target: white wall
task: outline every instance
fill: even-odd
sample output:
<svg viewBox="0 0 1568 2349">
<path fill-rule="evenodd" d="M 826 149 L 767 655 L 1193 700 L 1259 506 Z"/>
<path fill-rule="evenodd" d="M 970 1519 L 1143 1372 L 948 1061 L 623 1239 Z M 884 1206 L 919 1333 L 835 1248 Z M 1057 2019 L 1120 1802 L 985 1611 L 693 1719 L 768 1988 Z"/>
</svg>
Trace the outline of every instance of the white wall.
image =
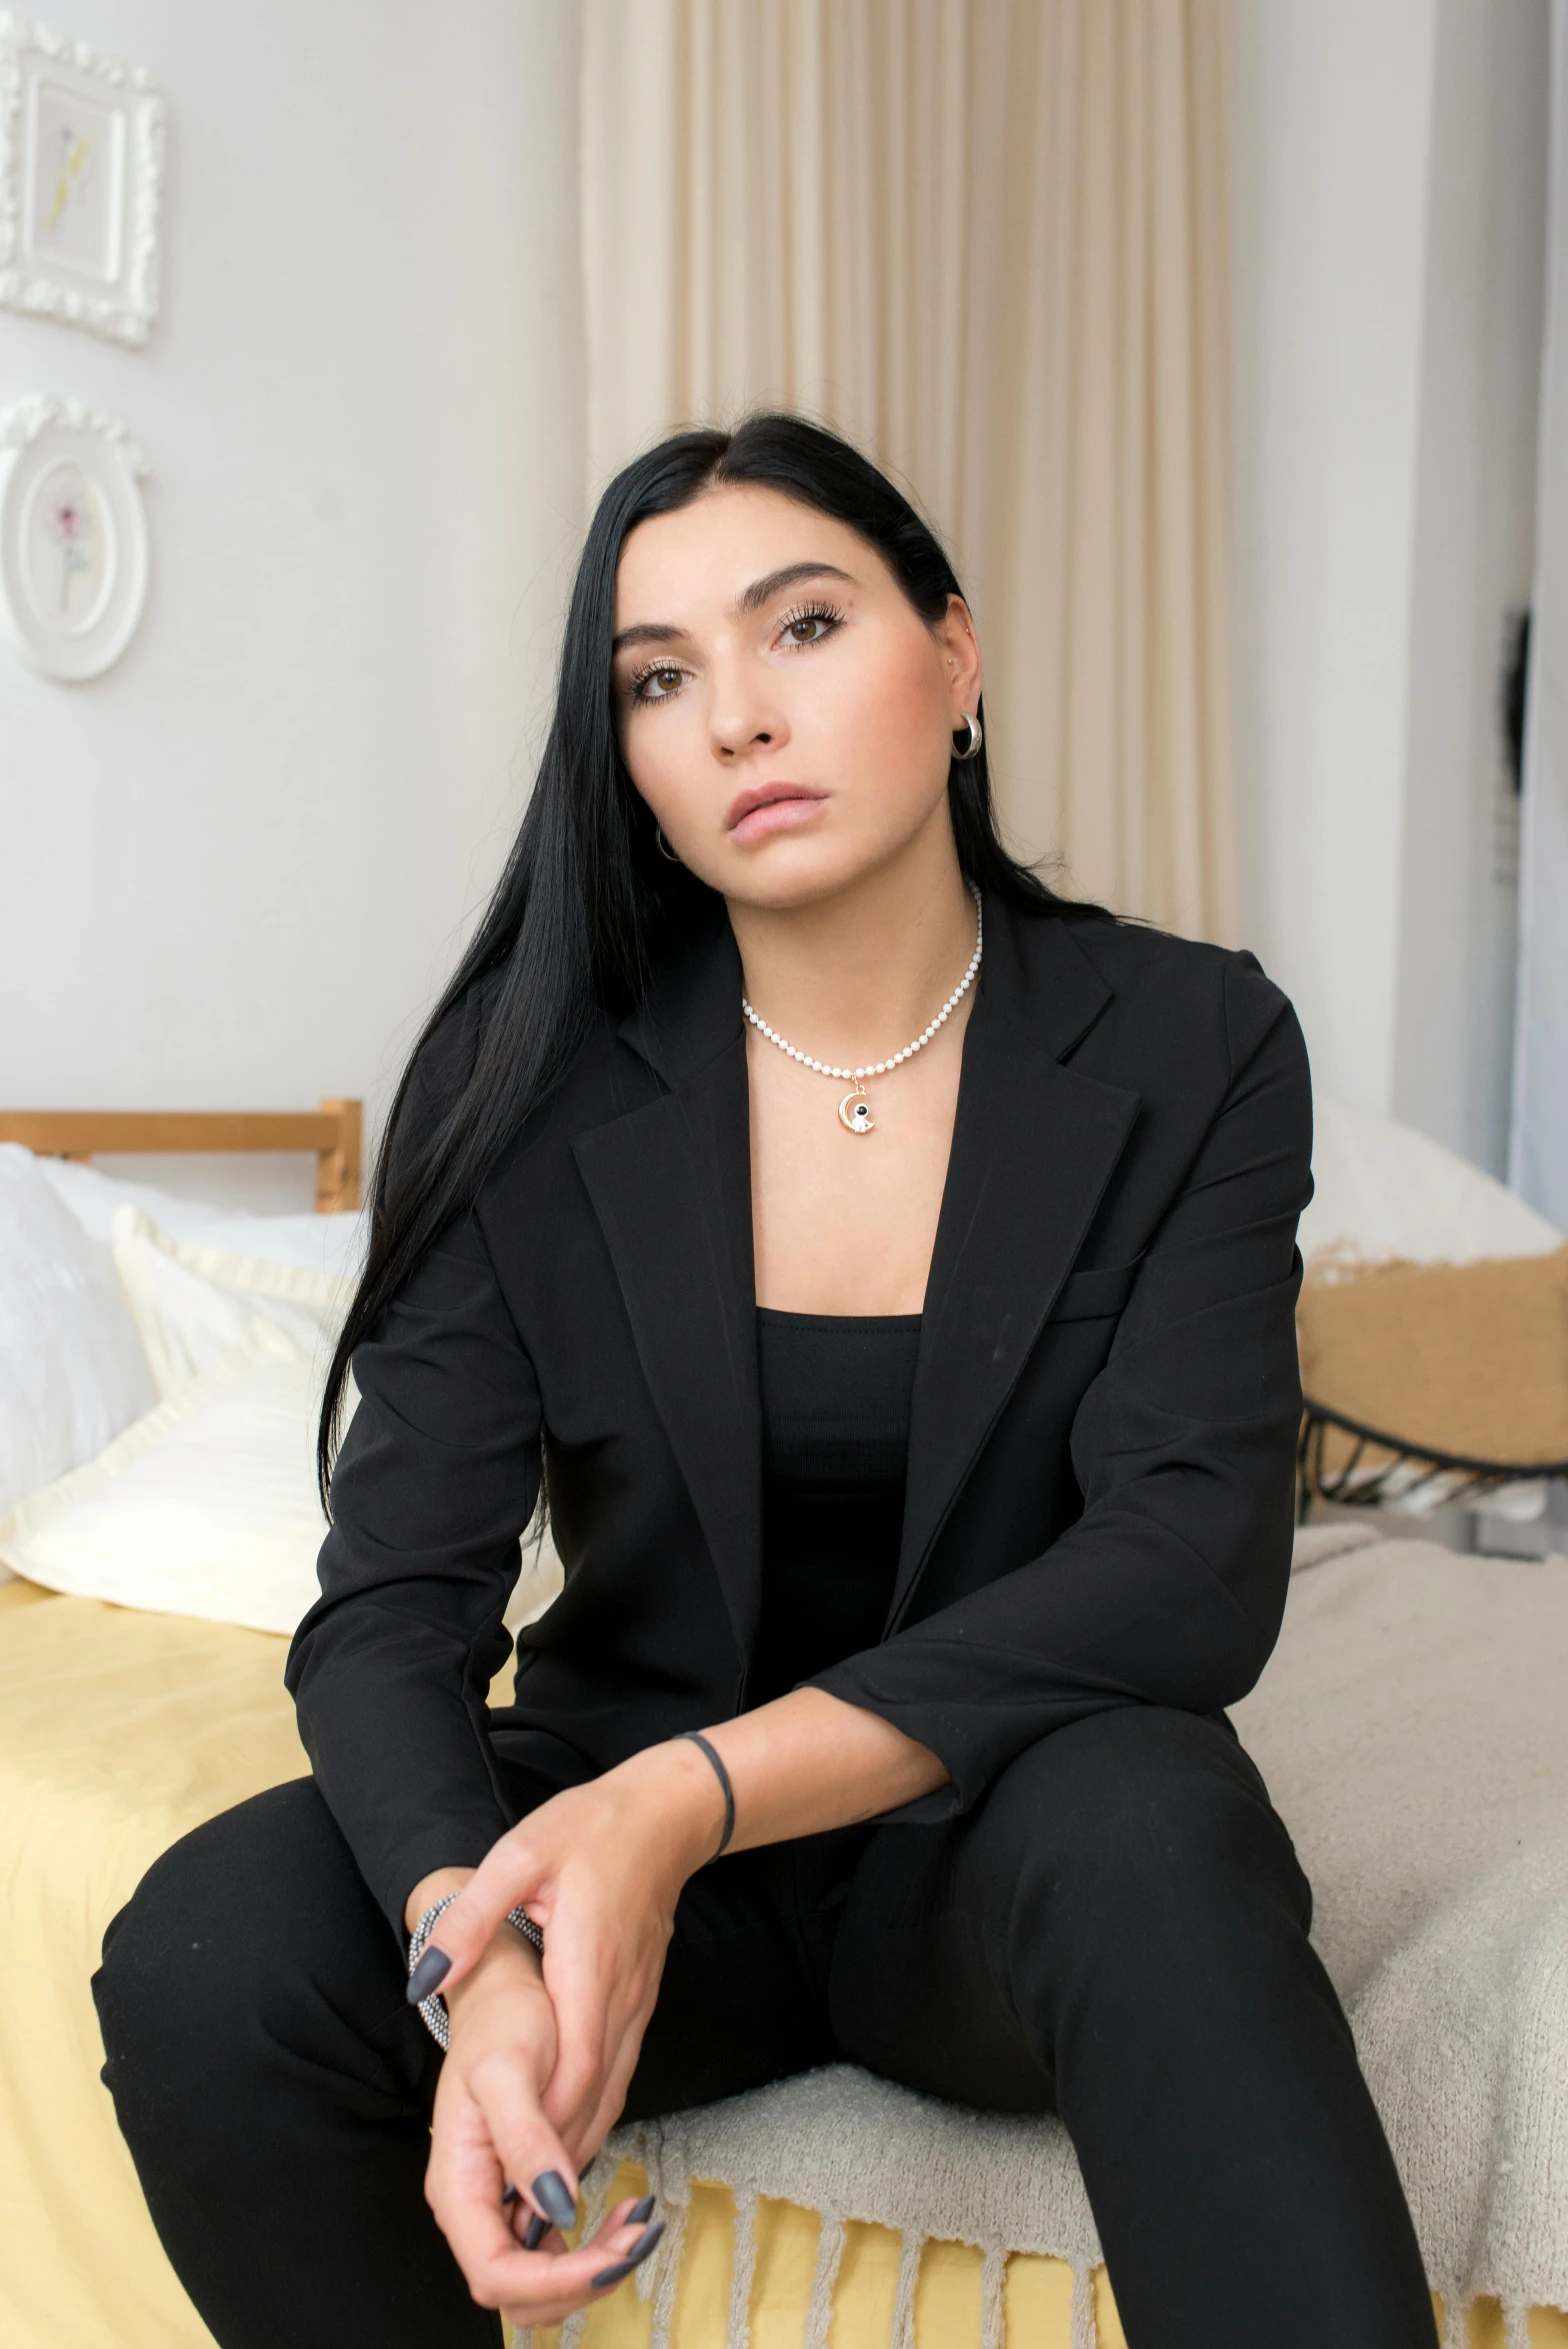
<svg viewBox="0 0 1568 2349">
<path fill-rule="evenodd" d="M 1520 986 L 1510 1179 L 1530 1203 L 1568 1230 L 1568 856 L 1568 0 L 1557 0 L 1554 29 L 1554 145 L 1546 349 L 1544 365 L 1535 618 L 1523 826 Z"/>
<path fill-rule="evenodd" d="M 1246 937 L 1299 1003 L 1321 1089 L 1406 1118 L 1499 1170 L 1505 1155 L 1513 896 L 1495 705 L 1504 616 L 1528 596 L 1545 184 L 1547 0 L 1248 0 L 1236 11 L 1235 304 L 1237 742 Z"/>
<path fill-rule="evenodd" d="M 242 9 L 195 0 L 69 0 L 59 26 L 148 63 L 171 108 L 161 319 L 144 353 L 0 310 L 0 398 L 51 388 L 121 413 L 149 455 L 153 586 L 139 638 L 117 670 L 89 686 L 53 686 L 0 655 L 0 1101 L 11 1106 L 300 1106 L 327 1092 L 381 1095 L 514 826 L 550 681 L 558 616 L 581 521 L 582 395 L 576 253 L 576 11 L 549 0 L 275 0 Z"/>
<path fill-rule="evenodd" d="M 1412 565 L 1392 1102 L 1396 1113 L 1500 1174 L 1506 1166 L 1517 950 L 1518 805 L 1506 766 L 1498 699 L 1507 617 L 1529 605 L 1532 584 L 1538 408 L 1545 287 L 1550 69 L 1550 0 L 1449 0 L 1437 13 L 1422 350 L 1422 407 Z"/>
</svg>

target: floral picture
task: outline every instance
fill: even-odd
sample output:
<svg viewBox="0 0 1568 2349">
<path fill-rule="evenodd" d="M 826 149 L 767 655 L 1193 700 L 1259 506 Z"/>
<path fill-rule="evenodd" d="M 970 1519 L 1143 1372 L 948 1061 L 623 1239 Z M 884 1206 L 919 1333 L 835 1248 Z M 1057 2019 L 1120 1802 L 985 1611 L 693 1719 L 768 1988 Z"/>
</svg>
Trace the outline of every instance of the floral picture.
<svg viewBox="0 0 1568 2349">
<path fill-rule="evenodd" d="M 113 580 L 114 527 L 97 487 L 78 464 L 67 460 L 40 477 L 32 493 L 26 535 L 26 581 L 30 600 L 40 615 L 66 634 L 81 635 L 95 624 Z"/>
<path fill-rule="evenodd" d="M 0 637 L 28 666 L 61 683 L 83 683 L 101 675 L 119 660 L 133 638 L 143 609 L 148 579 L 148 534 L 140 484 L 148 472 L 147 460 L 118 419 L 52 395 L 30 394 L 0 408 Z"/>
<path fill-rule="evenodd" d="M 119 274 L 121 153 L 124 117 L 42 76 L 34 83 L 31 170 L 24 236 L 25 249 L 32 255 L 80 273 L 99 284 L 112 284 Z"/>
<path fill-rule="evenodd" d="M 165 103 L 145 70 L 0 8 L 0 304 L 62 320 L 129 344 L 145 343 L 157 313 L 157 250 L 165 133 Z"/>
</svg>

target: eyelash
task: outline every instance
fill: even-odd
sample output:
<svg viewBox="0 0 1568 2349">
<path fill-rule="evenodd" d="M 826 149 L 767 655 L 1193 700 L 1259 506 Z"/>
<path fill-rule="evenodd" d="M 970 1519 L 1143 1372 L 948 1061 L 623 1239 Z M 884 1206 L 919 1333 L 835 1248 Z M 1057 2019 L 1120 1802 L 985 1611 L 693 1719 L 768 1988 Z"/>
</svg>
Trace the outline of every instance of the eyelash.
<svg viewBox="0 0 1568 2349">
<path fill-rule="evenodd" d="M 809 621 L 820 621 L 827 624 L 822 635 L 796 642 L 790 649 L 797 651 L 810 650 L 823 643 L 843 624 L 844 614 L 841 609 L 825 602 L 814 602 L 791 609 L 780 621 L 780 632 Z M 674 692 L 650 696 L 643 689 L 652 678 L 662 675 L 681 674 L 676 664 L 666 659 L 652 661 L 628 680 L 626 690 L 629 700 L 640 706 L 651 706 L 678 698 Z"/>
</svg>

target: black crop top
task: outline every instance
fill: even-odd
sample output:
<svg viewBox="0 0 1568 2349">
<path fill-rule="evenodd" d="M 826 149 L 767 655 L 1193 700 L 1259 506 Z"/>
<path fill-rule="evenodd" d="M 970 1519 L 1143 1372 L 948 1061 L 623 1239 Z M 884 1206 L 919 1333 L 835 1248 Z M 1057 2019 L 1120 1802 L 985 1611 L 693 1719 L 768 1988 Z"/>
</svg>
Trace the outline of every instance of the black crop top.
<svg viewBox="0 0 1568 2349">
<path fill-rule="evenodd" d="M 786 1693 L 799 1682 L 880 1640 L 892 1595 L 901 1535 L 912 1393 L 921 1326 L 920 1315 L 867 1317 L 805 1315 L 758 1308 L 758 1350 L 763 1449 L 764 1584 L 758 1643 L 746 1701 L 752 1706 Z"/>
</svg>

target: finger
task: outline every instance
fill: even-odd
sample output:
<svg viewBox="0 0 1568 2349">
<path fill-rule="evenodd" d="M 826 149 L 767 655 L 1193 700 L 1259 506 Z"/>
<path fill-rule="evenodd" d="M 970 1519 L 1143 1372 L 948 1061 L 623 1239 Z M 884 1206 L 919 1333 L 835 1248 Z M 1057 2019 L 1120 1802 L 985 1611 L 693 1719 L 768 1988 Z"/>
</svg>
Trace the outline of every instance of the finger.
<svg viewBox="0 0 1568 2349">
<path fill-rule="evenodd" d="M 559 2233 L 548 2222 L 521 2200 L 515 2188 L 509 2187 L 503 2201 L 511 2198 L 515 2204 L 512 2218 L 513 2232 L 517 2232 L 518 2216 L 526 2212 L 526 2223 L 520 2237 L 523 2249 L 533 2251 L 545 2246 L 546 2240 Z"/>
<path fill-rule="evenodd" d="M 557 2229 L 535 2211 L 514 2185 L 508 2185 L 501 2198 L 513 2230 L 525 2250 L 532 2251 L 545 2247 L 564 2248 L 564 2240 Z"/>
<path fill-rule="evenodd" d="M 650 2255 L 665 2232 L 665 2221 L 655 2220 L 645 2226 L 623 2252 L 608 2266 L 591 2277 L 591 2286 L 596 2292 L 610 2289 L 617 2285 Z"/>
<path fill-rule="evenodd" d="M 503 2304 L 503 2312 L 514 2325 L 550 2325 L 615 2287 L 653 2252 L 666 2229 L 662 2220 L 650 2221 L 655 2199 L 649 2194 L 636 2203 L 623 2203 L 589 2243 L 553 2259 L 547 2267 L 534 2260 L 536 2278 L 524 2298 Z"/>
<path fill-rule="evenodd" d="M 617 2063 L 605 2085 L 602 2095 L 585 2128 L 577 2133 L 567 2133 L 567 2141 L 573 2148 L 580 2166 L 585 2168 L 597 2153 L 620 2117 L 636 2056 L 633 2048 L 630 2061 Z"/>
<path fill-rule="evenodd" d="M 620 2116 L 640 2054 L 649 2013 L 641 2010 L 622 2033 L 610 2060 L 597 2102 L 585 2123 L 561 2132 L 578 2163 L 580 2173 L 594 2160 Z M 548 2116 L 560 2126 L 559 2117 L 551 2104 L 551 2091 L 548 2085 L 542 2102 Z"/>
<path fill-rule="evenodd" d="M 554 2229 L 542 2236 L 535 2251 L 524 2250 L 513 2225 L 531 2206 L 526 2192 L 504 2201 L 507 2181 L 488 2118 L 471 2082 L 446 2069 L 438 2086 L 426 2191 L 428 2200 L 477 2303 L 487 2308 L 517 2307 L 526 2311 L 517 2323 L 546 2323 L 589 2300 L 595 2274 L 627 2253 L 639 2233 L 628 2203 L 616 2206 L 608 2235 L 602 2227 L 594 2241 L 569 2252 Z M 502 2064 L 476 2065 L 475 2073 L 490 2070 L 489 2089 L 494 2100 Z"/>
<path fill-rule="evenodd" d="M 615 2243 L 614 2238 L 624 2234 L 627 2240 L 647 2224 L 656 2209 L 656 2196 L 650 2192 L 638 2198 L 625 2197 L 605 2213 L 592 2236 L 584 2238 L 578 2248 L 594 2250 L 601 2255 L 624 2247 Z"/>
<path fill-rule="evenodd" d="M 483 1953 L 512 1909 L 523 1905 L 537 1888 L 538 1862 L 508 1835 L 493 1847 L 471 1879 L 441 1915 L 405 1991 L 411 2005 L 463 1977 Z"/>
<path fill-rule="evenodd" d="M 558 1931 L 552 1938 L 546 1977 L 556 2028 L 555 2058 L 542 2100 L 545 2113 L 564 2139 L 579 2143 L 584 2125 L 601 2102 L 610 2052 L 620 2039 L 610 2016 L 612 1985 L 603 1978 L 602 1953 L 590 1932 L 576 1933 L 570 1912 L 557 1914 Z"/>
<path fill-rule="evenodd" d="M 474 2176 L 446 2174 L 433 2153 L 426 2198 L 476 2301 L 493 2307 L 529 2288 L 529 2271 L 537 2269 L 537 2257 L 522 2250 L 511 2223 L 511 2212 L 497 2200 L 493 2183 L 477 2190 Z"/>
<path fill-rule="evenodd" d="M 576 2016 L 568 2002 L 565 2021 L 556 2011 L 556 2060 L 541 2101 L 546 2115 L 558 2129 L 581 2167 L 594 2157 L 618 2119 L 636 2066 L 656 1995 L 656 1987 L 633 2008 L 609 2016 L 594 2051 L 592 2068 L 578 2060 L 575 2042 Z"/>
<path fill-rule="evenodd" d="M 565 2143 L 541 2109 L 537 2088 L 526 2055 L 508 2048 L 488 2055 L 473 2065 L 468 2077 L 467 2089 L 479 2108 L 507 2182 L 548 2225 L 565 2229 L 573 2224 L 577 2214 L 578 2172 Z"/>
</svg>

